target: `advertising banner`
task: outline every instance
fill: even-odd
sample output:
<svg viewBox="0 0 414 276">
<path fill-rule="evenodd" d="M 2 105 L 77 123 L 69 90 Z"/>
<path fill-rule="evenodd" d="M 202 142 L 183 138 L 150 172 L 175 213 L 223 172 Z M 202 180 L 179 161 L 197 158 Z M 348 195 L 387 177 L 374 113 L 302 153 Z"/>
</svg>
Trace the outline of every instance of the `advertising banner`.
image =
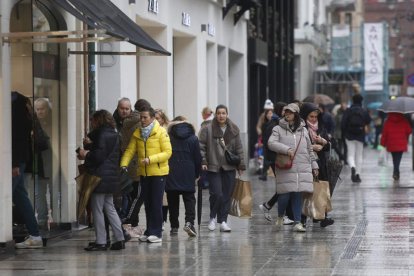
<svg viewBox="0 0 414 276">
<path fill-rule="evenodd" d="M 364 49 L 365 71 L 365 76 L 364 89 L 367 91 L 374 91 L 383 90 L 384 80 L 384 61 L 383 38 L 384 32 L 382 23 L 364 23 Z"/>
</svg>

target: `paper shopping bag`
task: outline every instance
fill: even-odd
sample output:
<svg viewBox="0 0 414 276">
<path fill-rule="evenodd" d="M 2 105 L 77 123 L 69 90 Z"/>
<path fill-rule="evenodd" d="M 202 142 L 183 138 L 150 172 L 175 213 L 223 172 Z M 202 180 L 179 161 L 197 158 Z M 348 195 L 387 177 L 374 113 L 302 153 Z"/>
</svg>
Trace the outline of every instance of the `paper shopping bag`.
<svg viewBox="0 0 414 276">
<path fill-rule="evenodd" d="M 329 181 L 313 181 L 313 193 L 307 193 L 303 195 L 303 202 L 302 213 L 307 216 L 316 219 L 324 219 L 326 213 L 332 210 L 331 200 L 330 196 L 329 187 Z"/>
<path fill-rule="evenodd" d="M 246 181 L 236 177 L 236 182 L 235 187 L 233 193 L 231 197 L 231 203 L 230 207 L 229 214 L 241 218 L 251 218 L 252 208 L 252 197 L 251 186 L 250 181 Z"/>
</svg>

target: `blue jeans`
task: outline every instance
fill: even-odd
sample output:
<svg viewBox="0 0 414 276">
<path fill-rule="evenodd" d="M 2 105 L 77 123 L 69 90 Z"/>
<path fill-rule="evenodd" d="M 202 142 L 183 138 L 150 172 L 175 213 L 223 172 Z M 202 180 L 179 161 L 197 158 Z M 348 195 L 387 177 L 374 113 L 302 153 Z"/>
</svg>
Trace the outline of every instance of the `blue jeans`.
<svg viewBox="0 0 414 276">
<path fill-rule="evenodd" d="M 299 222 L 301 221 L 302 203 L 302 193 L 300 192 L 293 192 L 289 193 L 279 194 L 278 201 L 278 216 L 282 218 L 285 214 L 289 202 L 289 198 L 291 201 L 291 206 L 293 211 L 294 221 L 298 223 Z"/>
<path fill-rule="evenodd" d="M 19 166 L 20 174 L 12 178 L 12 200 L 19 214 L 23 217 L 26 227 L 28 231 L 31 236 L 40 236 L 39 231 L 36 220 L 34 211 L 26 190 L 24 182 L 24 178 L 25 164 L 21 163 Z"/>
<path fill-rule="evenodd" d="M 147 236 L 154 235 L 160 238 L 162 237 L 163 211 L 162 213 L 163 200 L 163 196 L 165 189 L 166 176 L 150 176 L 146 177 L 141 177 L 142 196 L 144 200 L 145 209 L 147 225 L 147 228 L 144 234 Z"/>
</svg>

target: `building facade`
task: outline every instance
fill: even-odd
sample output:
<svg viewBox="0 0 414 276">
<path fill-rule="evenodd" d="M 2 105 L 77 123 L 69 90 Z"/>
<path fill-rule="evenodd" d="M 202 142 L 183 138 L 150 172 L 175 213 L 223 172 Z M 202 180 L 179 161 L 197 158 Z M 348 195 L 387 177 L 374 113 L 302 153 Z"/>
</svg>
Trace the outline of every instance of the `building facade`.
<svg viewBox="0 0 414 276">
<path fill-rule="evenodd" d="M 247 146 L 247 19 L 243 16 L 235 25 L 232 17 L 223 18 L 222 9 L 226 2 L 219 0 L 152 0 L 144 1 L 116 0 L 112 1 L 123 13 L 139 25 L 148 35 L 169 52 L 172 56 L 154 55 L 127 42 L 114 42 L 108 39 L 101 43 L 85 43 L 98 34 L 86 36 L 82 31 L 85 25 L 68 11 L 50 1 L 0 1 L 2 44 L 0 54 L 1 65 L 0 78 L 1 95 L 0 100 L 1 110 L 0 163 L 4 172 L 0 177 L 1 213 L 0 244 L 7 244 L 13 240 L 11 185 L 11 104 L 10 91 L 18 91 L 31 99 L 34 105 L 38 99 L 47 100 L 50 113 L 48 123 L 51 140 L 50 175 L 46 180 L 47 205 L 54 225 L 69 228 L 77 223 L 76 205 L 77 195 L 75 178 L 77 174 L 76 148 L 81 144 L 88 127 L 88 113 L 96 109 L 115 110 L 118 98 L 129 97 L 133 103 L 140 98 L 148 99 L 155 108 L 163 108 L 170 118 L 183 114 L 197 129 L 202 120 L 201 111 L 205 105 L 214 109 L 217 104 L 228 105 L 230 117 L 240 128 L 243 142 Z M 41 38 L 34 44 L 30 32 L 49 32 L 54 31 L 74 31 L 76 37 L 60 43 L 52 42 L 56 37 L 45 42 Z M 36 208 L 35 191 L 42 181 L 28 173 L 27 182 L 29 194 Z M 24 39 L 13 39 L 13 32 L 26 33 Z M 93 54 L 85 55 L 85 50 L 99 52 L 114 52 L 114 54 Z M 235 7 L 229 11 L 232 15 L 238 11 Z"/>
</svg>

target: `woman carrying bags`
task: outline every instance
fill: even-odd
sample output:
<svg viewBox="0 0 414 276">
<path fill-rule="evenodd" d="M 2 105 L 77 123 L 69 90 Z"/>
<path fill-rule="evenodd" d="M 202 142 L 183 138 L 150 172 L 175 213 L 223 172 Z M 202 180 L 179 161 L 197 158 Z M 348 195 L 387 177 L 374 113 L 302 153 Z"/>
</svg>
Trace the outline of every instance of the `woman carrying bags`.
<svg viewBox="0 0 414 276">
<path fill-rule="evenodd" d="M 240 176 L 246 168 L 244 163 L 243 150 L 240 138 L 240 133 L 239 129 L 228 117 L 228 110 L 226 106 L 222 105 L 218 105 L 215 112 L 215 116 L 211 123 L 201 129 L 199 136 L 199 140 L 202 159 L 202 170 L 207 170 L 207 178 L 209 182 L 210 200 L 210 219 L 208 227 L 210 231 L 216 230 L 216 222 L 220 224 L 220 232 L 231 232 L 231 228 L 227 225 L 227 219 L 230 206 L 230 199 L 234 189 L 235 185 L 236 169 Z M 239 156 L 241 161 L 237 166 L 229 164 L 225 157 L 225 152 L 224 148 Z"/>
<path fill-rule="evenodd" d="M 276 164 L 276 191 L 278 195 L 278 216 L 276 224 L 279 228 L 283 226 L 283 219 L 290 199 L 294 220 L 293 231 L 302 232 L 306 231 L 301 222 L 302 202 L 302 192 L 313 192 L 313 176 L 318 176 L 318 165 L 312 149 L 312 145 L 304 122 L 299 115 L 300 110 L 298 104 L 290 103 L 284 109 L 284 117 L 279 121 L 279 125 L 274 128 L 271 136 L 268 142 L 268 147 L 278 155 L 287 155 L 290 159 L 293 165 L 289 168 L 279 168 Z"/>
</svg>

